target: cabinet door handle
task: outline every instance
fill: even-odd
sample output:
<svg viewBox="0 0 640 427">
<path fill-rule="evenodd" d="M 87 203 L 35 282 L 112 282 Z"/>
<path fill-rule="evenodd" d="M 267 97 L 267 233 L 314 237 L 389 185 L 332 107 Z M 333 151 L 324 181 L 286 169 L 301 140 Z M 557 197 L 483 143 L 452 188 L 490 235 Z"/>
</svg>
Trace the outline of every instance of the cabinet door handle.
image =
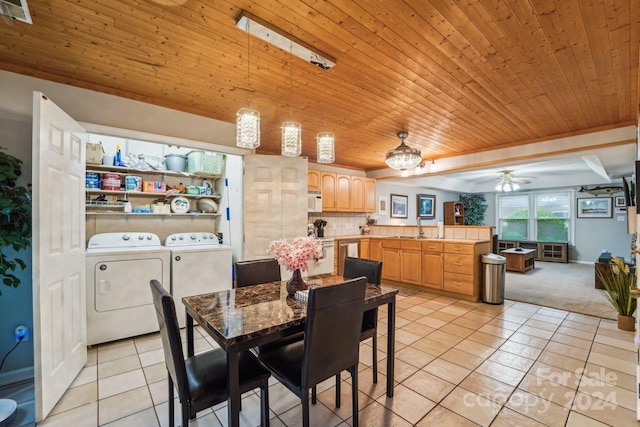
<svg viewBox="0 0 640 427">
<path fill-rule="evenodd" d="M 454 282 L 453 281 L 454 285 L 460 286 L 464 283 L 455 281 Z"/>
<path fill-rule="evenodd" d="M 459 262 L 455 262 L 454 265 L 459 266 L 462 264 Z"/>
</svg>

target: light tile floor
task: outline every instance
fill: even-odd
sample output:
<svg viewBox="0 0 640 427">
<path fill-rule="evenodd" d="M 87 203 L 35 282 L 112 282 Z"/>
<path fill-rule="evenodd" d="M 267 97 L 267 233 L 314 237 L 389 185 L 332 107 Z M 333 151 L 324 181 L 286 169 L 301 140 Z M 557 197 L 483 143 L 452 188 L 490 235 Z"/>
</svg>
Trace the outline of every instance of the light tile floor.
<svg viewBox="0 0 640 427">
<path fill-rule="evenodd" d="M 614 321 L 512 301 L 496 306 L 447 298 L 428 293 L 402 290 L 397 302 L 395 398 L 385 397 L 386 337 L 381 335 L 378 352 L 379 368 L 378 384 L 372 384 L 370 340 L 361 345 L 359 384 L 360 424 L 364 426 L 570 426 L 635 426 L 636 353 L 632 333 L 619 331 Z M 42 426 L 168 426 L 167 382 L 161 342 L 157 333 L 90 348 L 86 366 Z M 328 380 L 319 387 L 318 404 L 311 408 L 311 424 L 317 426 L 348 426 L 351 421 L 349 376 L 343 374 L 342 406 L 335 409 L 333 380 Z M 297 398 L 272 378 L 270 392 L 271 426 L 301 426 L 301 408 Z M 252 392 L 243 396 L 242 425 L 259 426 L 259 394 Z M 199 414 L 192 426 L 226 426 L 226 405 L 222 404 Z M 197 327 L 196 352 L 211 348 L 213 340 Z M 381 309 L 379 331 L 386 332 L 386 312 Z M 176 425 L 180 422 L 177 410 Z"/>
</svg>

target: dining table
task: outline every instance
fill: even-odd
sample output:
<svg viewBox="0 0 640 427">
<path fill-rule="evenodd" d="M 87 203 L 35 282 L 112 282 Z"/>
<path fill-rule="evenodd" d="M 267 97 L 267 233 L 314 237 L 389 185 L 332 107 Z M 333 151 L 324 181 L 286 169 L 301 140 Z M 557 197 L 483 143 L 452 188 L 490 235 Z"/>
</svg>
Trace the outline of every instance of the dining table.
<svg viewBox="0 0 640 427">
<path fill-rule="evenodd" d="M 215 340 L 226 353 L 228 386 L 228 425 L 235 427 L 239 425 L 241 398 L 239 386 L 239 353 L 280 339 L 304 325 L 306 316 L 306 302 L 288 295 L 286 288 L 286 281 L 277 281 L 228 290 L 183 297 L 182 301 L 186 309 L 187 352 L 189 357 L 194 356 L 194 321 Z M 397 288 L 383 284 L 379 285 L 368 283 L 365 294 L 364 311 L 387 304 L 387 374 L 386 393 L 389 398 L 394 396 L 395 328 L 396 296 L 399 292 Z M 306 279 L 309 288 L 336 285 L 348 280 L 341 276 L 333 275 L 323 275 Z"/>
</svg>

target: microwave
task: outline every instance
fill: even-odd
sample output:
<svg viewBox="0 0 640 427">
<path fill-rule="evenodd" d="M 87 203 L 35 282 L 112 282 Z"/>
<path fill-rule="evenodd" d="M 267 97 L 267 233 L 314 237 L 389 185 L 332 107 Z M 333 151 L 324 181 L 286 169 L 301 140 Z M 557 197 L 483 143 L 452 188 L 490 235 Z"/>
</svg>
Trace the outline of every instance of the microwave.
<svg viewBox="0 0 640 427">
<path fill-rule="evenodd" d="M 309 191 L 308 194 L 308 212 L 322 212 L 322 195 L 320 191 Z"/>
</svg>

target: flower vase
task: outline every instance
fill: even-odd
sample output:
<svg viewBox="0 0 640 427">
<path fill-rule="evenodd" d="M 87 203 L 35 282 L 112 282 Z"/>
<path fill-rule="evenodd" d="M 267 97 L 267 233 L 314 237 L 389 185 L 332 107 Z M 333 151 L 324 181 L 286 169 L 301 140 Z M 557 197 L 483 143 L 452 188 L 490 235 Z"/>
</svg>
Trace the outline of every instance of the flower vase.
<svg viewBox="0 0 640 427">
<path fill-rule="evenodd" d="M 305 290 L 309 288 L 307 284 L 302 277 L 300 269 L 295 269 L 293 273 L 292 277 L 288 280 L 286 285 L 286 289 L 289 295 L 293 295 L 298 290 Z"/>
<path fill-rule="evenodd" d="M 617 324 L 618 329 L 626 331 L 634 331 L 635 329 L 635 317 L 631 316 L 626 316 L 619 314 L 618 313 Z"/>
</svg>

